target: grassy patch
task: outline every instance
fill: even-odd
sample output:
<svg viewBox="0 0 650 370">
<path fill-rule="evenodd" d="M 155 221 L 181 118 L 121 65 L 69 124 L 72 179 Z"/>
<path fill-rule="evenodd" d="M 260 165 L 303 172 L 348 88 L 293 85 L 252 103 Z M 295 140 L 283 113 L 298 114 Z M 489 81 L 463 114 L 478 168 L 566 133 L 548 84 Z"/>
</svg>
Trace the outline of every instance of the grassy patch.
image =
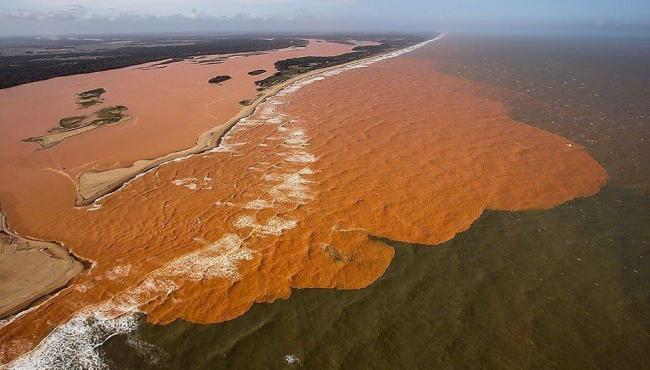
<svg viewBox="0 0 650 370">
<path fill-rule="evenodd" d="M 222 75 L 211 78 L 208 82 L 210 83 L 217 84 L 218 84 L 226 81 L 231 79 L 231 77 L 227 75 Z"/>
<path fill-rule="evenodd" d="M 73 116 L 64 118 L 59 121 L 59 127 L 54 128 L 49 131 L 51 133 L 74 130 L 91 125 L 99 126 L 113 124 L 121 121 L 125 117 L 125 113 L 128 109 L 127 107 L 120 105 L 105 107 L 95 112 L 89 116 Z"/>
<path fill-rule="evenodd" d="M 77 104 L 82 108 L 86 108 L 100 103 L 104 100 L 100 97 L 107 91 L 102 88 L 97 88 L 91 90 L 85 91 L 77 94 Z"/>
<path fill-rule="evenodd" d="M 80 127 L 86 116 L 74 116 L 72 117 L 68 117 L 64 118 L 59 121 L 59 126 L 65 129 L 72 129 Z"/>
<path fill-rule="evenodd" d="M 105 107 L 95 113 L 97 118 L 93 120 L 90 124 L 97 125 L 106 125 L 116 123 L 122 120 L 124 116 L 124 114 L 128 109 L 127 107 L 120 105 L 116 105 L 118 106 Z"/>
<path fill-rule="evenodd" d="M 255 82 L 258 87 L 258 91 L 266 89 L 272 86 L 285 81 L 296 75 L 310 71 L 343 64 L 375 55 L 400 49 L 422 41 L 422 38 L 400 38 L 396 39 L 376 40 L 382 43 L 378 45 L 360 46 L 355 47 L 352 52 L 335 56 L 321 57 L 310 56 L 293 58 L 277 61 L 274 66 L 278 72 L 264 79 Z"/>
</svg>

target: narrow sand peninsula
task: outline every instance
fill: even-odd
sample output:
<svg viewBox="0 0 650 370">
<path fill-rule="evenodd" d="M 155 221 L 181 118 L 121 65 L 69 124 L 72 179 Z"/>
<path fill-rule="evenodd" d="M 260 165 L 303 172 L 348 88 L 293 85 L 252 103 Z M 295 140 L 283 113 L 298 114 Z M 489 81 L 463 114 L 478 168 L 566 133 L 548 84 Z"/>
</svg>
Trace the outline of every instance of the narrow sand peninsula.
<svg viewBox="0 0 650 370">
<path fill-rule="evenodd" d="M 257 98 L 241 109 L 239 113 L 224 123 L 210 129 L 199 136 L 195 146 L 181 151 L 170 153 L 154 159 L 146 159 L 138 160 L 128 167 L 118 168 L 97 172 L 86 172 L 79 175 L 78 180 L 76 206 L 83 206 L 89 205 L 99 198 L 118 189 L 125 183 L 140 174 L 158 166 L 163 163 L 203 152 L 217 146 L 223 135 L 242 119 L 251 116 L 260 104 L 287 87 L 316 75 L 358 64 L 362 64 L 366 61 L 377 57 L 372 57 L 344 64 L 312 71 L 298 75 L 282 83 L 277 84 L 263 91 Z"/>
<path fill-rule="evenodd" d="M 20 233 L 47 239 L 47 235 L 39 235 L 41 229 L 34 227 L 34 218 L 50 218 L 52 213 L 73 207 L 76 196 L 76 180 L 81 173 L 129 166 L 138 160 L 156 158 L 194 146 L 200 134 L 229 120 L 241 110 L 240 101 L 257 95 L 255 81 L 266 77 L 275 71 L 274 63 L 279 60 L 304 56 L 330 56 L 349 52 L 353 46 L 321 42 L 310 42 L 307 47 L 284 49 L 255 54 L 208 56 L 167 64 L 161 69 L 142 70 L 156 63 L 86 74 L 61 77 L 0 90 L 0 199 L 13 228 Z M 65 117 L 88 116 L 97 111 L 110 106 L 126 106 L 131 120 L 90 130 L 68 138 L 56 145 L 42 151 L 36 143 L 25 143 L 24 139 L 44 135 Z M 78 105 L 77 94 L 100 87 L 105 90 L 97 104 L 85 107 Z M 217 86 L 206 82 L 215 75 L 230 75 L 232 79 Z M 269 71 L 258 76 L 251 76 L 247 73 L 255 68 Z M 219 59 L 219 64 L 200 63 L 213 57 Z"/>
<path fill-rule="evenodd" d="M 78 127 L 57 127 L 52 129 L 45 135 L 24 139 L 28 142 L 36 142 L 43 148 L 49 148 L 69 138 L 104 126 L 117 124 L 128 121 L 133 118 L 124 113 L 129 109 L 120 105 L 115 107 L 107 107 L 99 111 L 95 112 L 89 117 L 84 116 L 72 117 L 78 123 Z"/>
<path fill-rule="evenodd" d="M 40 241 L 24 238 L 13 233 L 7 226 L 4 214 L 0 212 L 0 319 L 15 314 L 55 291 L 67 285 L 70 280 L 83 270 L 83 264 L 73 257 L 64 247 L 52 242 Z"/>
</svg>

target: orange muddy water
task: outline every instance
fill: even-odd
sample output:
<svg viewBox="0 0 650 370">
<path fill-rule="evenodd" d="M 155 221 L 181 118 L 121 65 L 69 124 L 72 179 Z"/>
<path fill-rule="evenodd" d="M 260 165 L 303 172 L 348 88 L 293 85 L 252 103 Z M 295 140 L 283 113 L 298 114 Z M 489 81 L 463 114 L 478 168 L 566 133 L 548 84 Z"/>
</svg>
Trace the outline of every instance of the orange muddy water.
<svg viewBox="0 0 650 370">
<path fill-rule="evenodd" d="M 42 305 L 0 328 L 3 363 L 38 345 L 46 334 L 52 332 L 31 355 L 20 358 L 18 364 L 50 365 L 72 354 L 94 348 L 99 336 L 133 331 L 132 312 L 145 312 L 150 322 L 165 324 L 179 318 L 200 323 L 222 322 L 243 315 L 253 304 L 289 297 L 293 288 L 357 289 L 367 286 L 383 274 L 395 253 L 391 247 L 368 239 L 372 235 L 416 243 L 439 244 L 468 228 L 486 209 L 517 210 L 552 207 L 574 198 L 592 195 L 606 182 L 607 174 L 577 143 L 512 120 L 489 86 L 438 73 L 429 54 L 435 47 L 435 42 L 412 53 L 361 68 L 320 76 L 286 89 L 259 107 L 253 116 L 236 125 L 216 150 L 161 166 L 130 182 L 126 187 L 87 208 L 73 208 L 74 196 L 61 200 L 61 207 L 33 203 L 27 208 L 19 224 L 23 230 L 40 237 L 61 241 L 77 254 L 95 262 L 94 267 L 76 278 L 73 285 Z M 30 188 L 9 198 L 23 201 Z M 52 149 L 61 151 L 83 135 Z M 66 183 L 65 177 L 52 175 L 49 181 Z M 241 74 L 264 65 L 241 67 Z M 114 152 L 116 159 L 124 156 L 119 146 Z M 153 130 L 149 132 L 154 142 L 159 132 Z M 104 128 L 87 135 L 102 135 Z M 146 114 L 134 108 L 135 117 Z M 76 152 L 83 159 L 83 149 L 77 147 Z M 187 134 L 187 144 L 196 137 Z M 182 126 L 173 131 L 181 136 Z"/>
<path fill-rule="evenodd" d="M 36 236 L 47 236 L 47 232 L 28 226 L 45 208 L 54 209 L 69 209 L 75 197 L 75 182 L 78 175 L 83 172 L 130 166 L 135 160 L 156 158 L 168 153 L 194 146 L 200 133 L 226 122 L 242 109 L 238 102 L 255 96 L 255 82 L 274 73 L 274 63 L 279 60 L 310 55 L 331 56 L 351 51 L 354 46 L 313 41 L 306 48 L 281 50 L 255 55 L 229 57 L 221 64 L 199 64 L 199 60 L 212 60 L 219 56 L 207 56 L 191 61 L 168 64 L 163 68 L 146 69 L 159 62 L 94 73 L 62 77 L 0 90 L 0 185 L 0 202 L 12 228 Z M 57 127 L 61 118 L 88 114 L 112 105 L 125 105 L 134 119 L 69 138 L 44 151 L 37 144 L 21 142 L 25 139 L 46 134 L 48 130 Z M 76 94 L 96 88 L 105 88 L 104 102 L 84 109 L 77 108 Z M 209 84 L 208 79 L 219 75 L 229 75 L 233 78 L 219 85 Z M 248 71 L 265 68 L 268 72 L 257 76 L 249 76 Z M 49 210 L 43 217 L 51 217 Z"/>
</svg>

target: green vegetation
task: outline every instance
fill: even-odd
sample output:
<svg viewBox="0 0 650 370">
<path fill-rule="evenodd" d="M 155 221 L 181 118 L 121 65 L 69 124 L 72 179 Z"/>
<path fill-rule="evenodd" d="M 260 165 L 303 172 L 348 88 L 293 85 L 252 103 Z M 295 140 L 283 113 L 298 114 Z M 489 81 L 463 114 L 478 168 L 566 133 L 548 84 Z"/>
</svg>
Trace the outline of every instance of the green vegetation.
<svg viewBox="0 0 650 370">
<path fill-rule="evenodd" d="M 262 80 L 259 80 L 254 83 L 259 86 L 258 90 L 263 90 L 272 86 L 276 84 L 281 83 L 290 79 L 294 75 L 298 73 L 281 72 L 277 72 L 272 75 Z"/>
<path fill-rule="evenodd" d="M 102 88 L 95 88 L 97 89 L 90 90 L 77 94 L 77 102 L 80 108 L 86 108 L 100 103 L 104 100 L 101 98 L 102 94 L 106 93 L 106 90 Z"/>
<path fill-rule="evenodd" d="M 210 83 L 217 84 L 218 84 L 226 81 L 231 79 L 231 77 L 227 75 L 222 75 L 211 78 L 208 82 Z"/>
<path fill-rule="evenodd" d="M 357 60 L 387 52 L 398 50 L 422 41 L 422 38 L 401 38 L 399 39 L 390 39 L 378 40 L 382 44 L 376 45 L 355 47 L 352 52 L 340 55 L 325 57 L 317 57 L 311 56 L 287 59 L 276 62 L 275 65 L 277 72 L 266 78 L 255 82 L 259 90 L 263 90 L 277 84 L 288 80 L 294 76 L 306 72 L 347 63 Z"/>
<path fill-rule="evenodd" d="M 98 98 L 99 97 L 106 92 L 106 90 L 102 88 L 95 88 L 97 89 L 90 90 L 83 92 L 79 93 L 78 96 L 79 98 L 84 99 Z"/>
<path fill-rule="evenodd" d="M 183 35 L 176 37 L 167 37 L 160 39 L 145 37 L 135 40 L 131 37 L 124 39 L 130 43 L 117 47 L 110 41 L 94 50 L 87 50 L 82 47 L 64 48 L 70 44 L 71 40 L 47 41 L 29 41 L 34 45 L 26 44 L 33 49 L 18 55 L 0 56 L 0 89 L 55 77 L 108 70 L 152 62 L 169 60 L 159 67 L 182 59 L 205 55 L 228 54 L 264 51 L 284 48 L 305 46 L 308 41 L 292 38 L 261 39 L 257 37 L 238 37 L 226 38 L 211 36 L 190 37 Z M 49 52 L 46 58 L 35 50 L 42 49 L 43 43 L 47 44 L 48 50 L 66 50 L 59 52 Z M 143 41 L 137 44 L 129 41 Z"/>
<path fill-rule="evenodd" d="M 107 125 L 119 122 L 124 118 L 124 114 L 128 109 L 127 107 L 120 105 L 116 105 L 118 106 L 105 107 L 95 113 L 97 118 L 90 123 L 92 125 L 96 125 L 100 126 L 103 125 Z"/>
<path fill-rule="evenodd" d="M 60 127 L 64 128 L 65 129 L 73 129 L 77 128 L 82 125 L 81 124 L 86 118 L 86 116 L 74 116 L 70 117 L 67 117 L 60 120 L 59 123 Z"/>
<path fill-rule="evenodd" d="M 248 75 L 254 76 L 262 74 L 266 72 L 267 71 L 262 69 L 258 69 L 256 70 L 255 70 L 248 72 Z"/>
<path fill-rule="evenodd" d="M 105 107 L 88 116 L 73 116 L 64 118 L 59 121 L 59 127 L 51 129 L 50 133 L 73 130 L 91 125 L 100 126 L 113 124 L 119 122 L 124 119 L 125 113 L 128 109 L 127 107 L 120 105 Z"/>
</svg>

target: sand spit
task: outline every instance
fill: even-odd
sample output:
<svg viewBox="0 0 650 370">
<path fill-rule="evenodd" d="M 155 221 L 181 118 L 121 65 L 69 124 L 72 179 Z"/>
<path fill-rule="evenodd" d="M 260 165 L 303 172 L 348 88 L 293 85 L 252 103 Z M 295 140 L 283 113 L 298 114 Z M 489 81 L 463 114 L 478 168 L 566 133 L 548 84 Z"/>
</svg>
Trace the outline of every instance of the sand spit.
<svg viewBox="0 0 650 370">
<path fill-rule="evenodd" d="M 54 238 L 75 247 L 75 253 L 96 260 L 95 268 L 79 276 L 73 289 L 68 289 L 0 329 L 0 361 L 18 367 L 54 359 L 63 368 L 96 360 L 98 346 L 113 335 L 132 333 L 133 314 L 142 312 L 151 323 L 165 324 L 181 319 L 199 323 L 223 322 L 244 314 L 254 304 L 288 298 L 294 288 L 360 289 L 369 285 L 384 273 L 394 255 L 393 248 L 369 238 L 369 234 L 434 246 L 469 228 L 485 209 L 517 210 L 553 207 L 573 198 L 593 195 L 606 182 L 607 174 L 582 147 L 566 139 L 512 120 L 491 87 L 436 72 L 434 47 L 425 47 L 399 58 L 342 67 L 301 80 L 265 100 L 252 115 L 231 128 L 215 149 L 156 167 L 98 202 L 101 208 L 90 213 L 85 208 L 66 209 L 47 219 L 35 218 L 32 222 Z M 211 190 L 201 190 L 206 178 L 210 179 Z M 212 270 L 219 260 L 229 268 Z"/>
<path fill-rule="evenodd" d="M 40 241 L 24 238 L 12 232 L 7 226 L 4 214 L 0 212 L 0 319 L 16 314 L 53 292 L 67 285 L 69 281 L 84 269 L 83 264 L 71 255 L 66 248 L 52 242 Z"/>
<path fill-rule="evenodd" d="M 166 64 L 164 69 L 141 70 L 153 63 L 93 73 L 61 77 L 0 90 L 0 188 L 0 195 L 4 211 L 14 228 L 20 233 L 37 236 L 39 228 L 34 226 L 34 218 L 49 218 L 56 212 L 70 208 L 76 197 L 77 178 L 81 173 L 127 167 L 140 159 L 156 158 L 194 146 L 199 136 L 219 123 L 225 123 L 242 109 L 238 102 L 257 95 L 255 81 L 267 75 L 249 76 L 248 71 L 261 68 L 273 73 L 275 61 L 304 56 L 330 56 L 348 52 L 353 48 L 349 45 L 311 42 L 306 47 L 284 49 L 245 55 L 215 55 L 224 60 L 219 64 L 207 64 L 193 59 Z M 45 150 L 39 150 L 38 144 L 22 142 L 26 138 L 42 136 L 66 117 L 90 116 L 103 108 L 122 105 L 128 107 L 128 114 L 132 119 L 73 136 Z M 97 104 L 80 108 L 75 99 L 77 94 L 100 87 L 105 90 Z M 207 83 L 214 75 L 231 75 L 232 79 L 217 86 Z"/>
<path fill-rule="evenodd" d="M 191 148 L 175 152 L 153 159 L 144 159 L 135 161 L 130 167 L 118 168 L 97 172 L 86 172 L 79 175 L 78 180 L 76 206 L 85 206 L 114 191 L 121 188 L 123 184 L 134 178 L 139 174 L 149 170 L 167 162 L 187 157 L 216 147 L 225 133 L 241 120 L 252 115 L 260 104 L 284 89 L 291 86 L 299 86 L 298 81 L 308 81 L 312 76 L 337 74 L 348 68 L 359 68 L 371 63 L 391 57 L 397 56 L 415 49 L 435 40 L 431 40 L 419 45 L 402 50 L 368 58 L 336 66 L 308 72 L 292 78 L 265 90 L 257 98 L 241 109 L 239 113 L 224 123 L 210 129 L 200 135 L 195 145 Z M 300 153 L 292 157 L 294 161 L 301 162 L 314 161 L 311 157 Z"/>
<path fill-rule="evenodd" d="M 90 118 L 84 118 L 86 121 L 94 121 L 77 128 L 59 130 L 55 129 L 51 130 L 48 134 L 25 139 L 26 142 L 35 142 L 45 149 L 53 146 L 64 140 L 107 125 L 106 123 L 101 123 L 96 111 Z M 133 118 L 125 113 L 124 115 L 120 114 L 120 117 L 114 122 L 108 124 L 113 125 L 128 121 Z"/>
</svg>

